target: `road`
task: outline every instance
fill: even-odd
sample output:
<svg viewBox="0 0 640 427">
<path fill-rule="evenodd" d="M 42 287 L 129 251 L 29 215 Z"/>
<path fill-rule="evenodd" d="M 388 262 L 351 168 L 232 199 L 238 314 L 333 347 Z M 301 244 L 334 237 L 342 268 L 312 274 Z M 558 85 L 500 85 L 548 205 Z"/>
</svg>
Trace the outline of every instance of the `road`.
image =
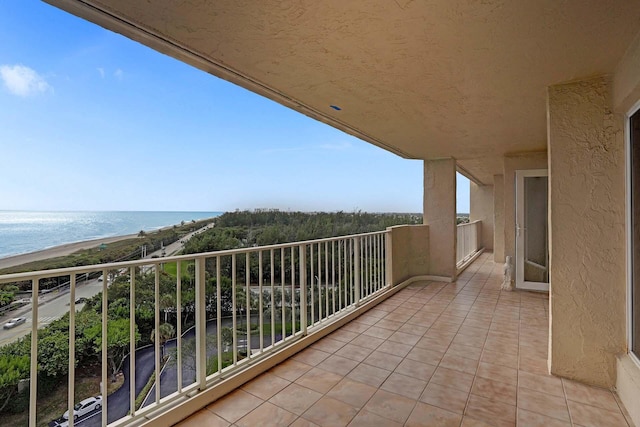
<svg viewBox="0 0 640 427">
<path fill-rule="evenodd" d="M 144 259 L 148 259 L 153 257 L 170 256 L 175 254 L 183 249 L 186 242 L 195 235 L 201 233 L 214 226 L 214 222 L 207 225 L 184 236 L 183 238 L 168 245 L 161 249 L 147 255 Z"/>
<path fill-rule="evenodd" d="M 184 342 L 195 338 L 195 330 L 191 329 L 182 336 L 183 359 L 182 374 L 182 384 L 184 388 L 195 381 L 195 361 L 189 359 L 189 351 Z M 167 396 L 177 391 L 178 378 L 177 377 L 177 365 L 174 360 L 170 360 L 165 367 L 160 377 L 160 393 L 162 398 Z M 215 343 L 215 338 L 217 334 L 216 320 L 212 320 L 207 323 L 207 338 L 212 337 L 212 343 Z M 251 349 L 260 349 L 260 338 L 258 333 L 251 336 Z M 151 389 L 148 397 L 142 406 L 147 406 L 155 401 L 155 384 Z M 166 342 L 166 354 L 171 354 L 171 350 L 176 348 L 177 339 L 173 339 Z M 232 317 L 227 317 L 222 319 L 221 323 L 223 327 L 232 327 Z M 211 346 L 207 351 L 207 358 L 217 355 L 217 346 Z M 263 336 L 263 347 L 271 346 L 271 334 Z M 246 344 L 244 337 L 238 337 L 239 345 Z M 252 316 L 251 323 L 258 323 L 259 320 L 258 316 Z M 245 326 L 238 323 L 238 329 L 242 330 Z M 277 335 L 276 340 L 281 339 Z M 191 359 L 196 358 L 193 355 Z"/>
<path fill-rule="evenodd" d="M 40 295 L 39 299 L 38 316 L 38 328 L 44 327 L 53 321 L 60 318 L 69 311 L 70 302 L 68 289 L 66 289 Z M 12 329 L 0 329 L 0 346 L 6 345 L 31 332 L 33 314 L 32 305 L 28 304 L 20 309 L 8 313 L 0 317 L 0 325 L 6 323 L 10 318 L 21 317 L 27 317 L 27 322 Z M 200 233 L 213 226 L 213 224 L 209 224 L 204 227 L 188 234 L 181 239 L 169 245 L 164 248 L 148 254 L 144 259 L 149 259 L 153 257 L 161 257 L 164 250 L 166 256 L 173 255 L 184 248 L 184 242 L 188 241 L 193 235 Z M 78 281 L 76 289 L 76 299 L 81 297 L 90 298 L 102 291 L 102 281 L 94 279 L 87 282 L 83 281 Z M 84 304 L 76 304 L 76 311 L 81 310 Z"/>
<path fill-rule="evenodd" d="M 70 302 L 68 289 L 61 291 L 56 291 L 40 296 L 39 300 L 38 315 L 38 328 L 44 327 L 53 321 L 60 318 L 69 311 Z M 0 346 L 10 343 L 30 333 L 32 328 L 33 308 L 31 303 L 19 309 L 0 317 L 0 324 L 4 324 L 8 319 L 16 317 L 26 317 L 27 321 L 23 324 L 11 329 L 0 329 Z M 76 289 L 76 299 L 81 297 L 88 298 L 92 297 L 102 291 L 102 282 L 94 279 L 87 282 L 83 281 L 79 281 Z M 81 310 L 84 304 L 76 304 L 76 311 Z"/>
<path fill-rule="evenodd" d="M 127 357 L 123 363 L 124 382 L 122 387 L 112 394 L 108 396 L 107 407 L 107 413 L 108 423 L 111 423 L 127 415 L 130 408 L 130 382 L 129 357 Z M 155 350 L 154 346 L 147 346 L 136 351 L 135 394 L 138 395 L 147 382 L 154 370 Z M 98 411 L 93 414 L 79 423 L 82 427 L 101 427 L 101 416 L 102 411 Z"/>
</svg>

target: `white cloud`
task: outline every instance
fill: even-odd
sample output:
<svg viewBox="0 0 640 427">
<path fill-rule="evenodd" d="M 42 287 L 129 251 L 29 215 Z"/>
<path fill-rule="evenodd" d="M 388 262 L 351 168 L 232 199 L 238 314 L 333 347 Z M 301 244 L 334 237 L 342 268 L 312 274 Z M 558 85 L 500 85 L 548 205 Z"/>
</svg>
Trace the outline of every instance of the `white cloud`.
<svg viewBox="0 0 640 427">
<path fill-rule="evenodd" d="M 98 66 L 97 70 L 99 73 L 102 79 L 103 78 L 105 77 L 105 70 L 103 68 L 99 67 Z"/>
<path fill-rule="evenodd" d="M 120 69 L 117 69 L 114 73 L 114 75 L 117 79 L 122 80 L 124 76 L 124 72 Z"/>
<path fill-rule="evenodd" d="M 43 77 L 39 75 L 36 71 L 28 67 L 19 65 L 4 65 L 0 66 L 0 76 L 6 88 L 13 94 L 24 97 L 30 96 L 54 90 Z"/>
</svg>

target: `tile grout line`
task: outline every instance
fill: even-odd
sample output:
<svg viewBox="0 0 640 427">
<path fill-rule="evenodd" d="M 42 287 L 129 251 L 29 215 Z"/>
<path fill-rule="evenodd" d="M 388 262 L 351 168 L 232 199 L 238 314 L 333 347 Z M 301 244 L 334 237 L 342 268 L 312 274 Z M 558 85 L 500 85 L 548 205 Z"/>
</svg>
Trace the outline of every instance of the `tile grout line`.
<svg viewBox="0 0 640 427">
<path fill-rule="evenodd" d="M 485 337 L 477 367 L 473 377 L 472 383 L 468 394 L 467 399 L 463 413 L 463 417 L 460 423 L 464 422 L 464 417 L 467 416 L 467 411 L 470 400 L 472 395 L 472 391 L 477 379 L 477 372 L 479 368 L 479 364 L 481 363 L 482 357 L 485 351 L 486 343 L 490 329 L 491 323 L 493 323 L 493 313 L 491 319 L 487 333 L 487 337 Z M 474 301 L 474 305 L 482 291 L 486 286 L 488 281 L 491 276 L 490 272 L 488 277 L 485 279 L 483 284 L 479 291 L 478 295 Z M 497 306 L 497 300 L 493 310 L 494 314 Z M 471 277 L 470 280 L 477 274 L 477 270 Z M 482 264 L 486 263 L 486 258 Z"/>
</svg>

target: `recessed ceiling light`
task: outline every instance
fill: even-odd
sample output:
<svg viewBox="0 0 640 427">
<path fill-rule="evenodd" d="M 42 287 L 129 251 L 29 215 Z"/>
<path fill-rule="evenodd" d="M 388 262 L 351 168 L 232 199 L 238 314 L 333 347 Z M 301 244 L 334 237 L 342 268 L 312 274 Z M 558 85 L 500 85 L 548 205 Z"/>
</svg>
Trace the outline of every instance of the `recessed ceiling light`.
<svg viewBox="0 0 640 427">
<path fill-rule="evenodd" d="M 330 105 L 330 109 L 331 108 L 337 111 L 341 111 L 342 109 L 342 108 L 336 105 Z"/>
</svg>

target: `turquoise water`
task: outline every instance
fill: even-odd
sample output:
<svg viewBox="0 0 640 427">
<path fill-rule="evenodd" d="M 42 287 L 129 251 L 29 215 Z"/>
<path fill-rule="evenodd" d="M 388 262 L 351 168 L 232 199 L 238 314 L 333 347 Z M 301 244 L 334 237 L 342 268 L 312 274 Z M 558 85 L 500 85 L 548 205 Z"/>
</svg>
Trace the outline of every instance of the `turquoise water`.
<svg viewBox="0 0 640 427">
<path fill-rule="evenodd" d="M 172 225 L 190 221 L 214 217 L 219 215 L 223 212 L 138 212 L 134 211 L 120 212 L 50 212 L 28 211 L 0 211 L 0 258 L 31 252 L 73 242 L 137 233 L 141 230 L 149 231 Z"/>
</svg>

